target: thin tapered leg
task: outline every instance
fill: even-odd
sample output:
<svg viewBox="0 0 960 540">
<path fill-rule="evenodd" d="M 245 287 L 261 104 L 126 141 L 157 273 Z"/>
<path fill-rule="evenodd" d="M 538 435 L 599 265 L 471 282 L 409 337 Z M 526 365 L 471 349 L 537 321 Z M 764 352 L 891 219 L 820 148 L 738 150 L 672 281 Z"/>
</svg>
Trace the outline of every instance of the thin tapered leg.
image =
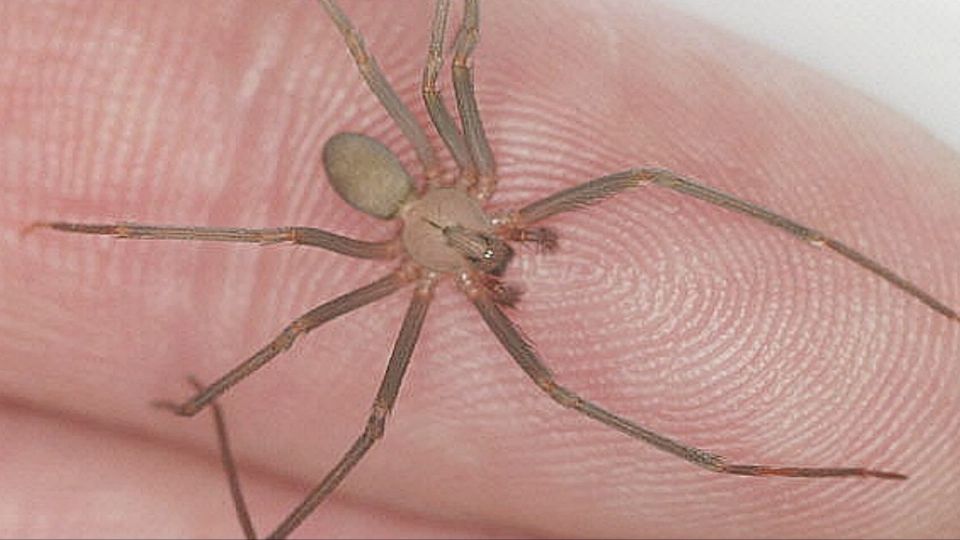
<svg viewBox="0 0 960 540">
<path fill-rule="evenodd" d="M 394 407 L 402 381 L 421 330 L 431 300 L 434 283 L 428 279 L 418 285 L 405 316 L 384 376 L 382 380 L 364 430 L 337 464 L 309 494 L 297 508 L 271 533 L 270 538 L 283 538 L 289 535 L 342 481 L 352 469 L 383 434 L 387 417 Z"/>
<path fill-rule="evenodd" d="M 465 140 L 477 173 L 477 182 L 473 191 L 479 199 L 486 200 L 492 195 L 496 187 L 495 160 L 487 139 L 479 113 L 475 97 L 473 75 L 470 58 L 479 40 L 479 8 L 476 0 L 466 0 L 462 21 L 456 36 L 453 49 L 452 70 L 455 94 Z"/>
<path fill-rule="evenodd" d="M 160 401 L 153 403 L 157 406 L 171 410 L 180 416 L 193 416 L 211 402 L 240 381 L 264 365 L 273 358 L 290 347 L 296 339 L 323 324 L 349 312 L 388 296 L 410 281 L 411 277 L 401 270 L 392 273 L 370 284 L 338 297 L 315 308 L 293 321 L 273 340 L 249 358 L 182 404 Z"/>
<path fill-rule="evenodd" d="M 214 241 L 267 244 L 286 243 L 315 247 L 356 258 L 367 259 L 388 259 L 396 257 L 400 249 L 395 240 L 372 242 L 357 240 L 314 228 L 304 227 L 286 227 L 257 229 L 210 227 L 151 225 L 133 223 L 97 224 L 60 222 L 36 222 L 24 231 L 29 232 L 39 228 L 46 228 L 64 232 L 99 235 L 107 235 L 123 239 Z"/>
<path fill-rule="evenodd" d="M 440 0 L 436 3 L 429 47 L 422 80 L 422 96 L 431 119 L 438 133 L 459 167 L 459 178 L 469 186 L 476 182 L 476 169 L 461 132 L 446 106 L 438 89 L 437 82 L 443 59 L 443 43 L 450 4 L 449 0 Z"/>
<path fill-rule="evenodd" d="M 318 0 L 342 35 L 361 75 L 371 90 L 413 146 L 423 167 L 426 178 L 430 180 L 438 176 L 440 172 L 440 165 L 426 135 L 410 111 L 402 102 L 386 79 L 375 59 L 366 49 L 363 38 L 340 8 L 331 0 Z"/>
<path fill-rule="evenodd" d="M 891 479 L 905 479 L 904 474 L 863 468 L 843 467 L 786 467 L 746 464 L 731 464 L 723 457 L 682 443 L 666 437 L 603 409 L 557 383 L 549 370 L 542 362 L 532 346 L 477 281 L 462 280 L 460 286 L 475 305 L 487 325 L 504 347 L 530 378 L 554 401 L 626 434 L 708 470 L 720 473 L 751 476 L 824 477 L 841 477 L 852 476 Z"/>
<path fill-rule="evenodd" d="M 240 481 L 230 444 L 226 426 L 225 416 L 221 407 L 215 399 L 210 405 L 213 415 L 215 429 L 222 466 L 227 477 L 229 487 L 234 504 L 238 520 L 244 533 L 244 537 L 248 539 L 257 539 L 256 534 L 241 487 Z M 202 391 L 204 386 L 199 380 L 193 377 L 189 377 L 189 381 L 196 391 Z"/>
<path fill-rule="evenodd" d="M 817 246 L 825 247 L 878 276 L 949 319 L 960 321 L 958 313 L 913 283 L 855 249 L 819 231 L 796 222 L 762 207 L 703 185 L 664 169 L 645 168 L 630 170 L 605 176 L 556 193 L 497 219 L 498 224 L 507 236 L 527 228 L 532 224 L 560 213 L 579 209 L 602 201 L 618 194 L 629 188 L 654 184 L 733 211 L 752 217 Z"/>
</svg>

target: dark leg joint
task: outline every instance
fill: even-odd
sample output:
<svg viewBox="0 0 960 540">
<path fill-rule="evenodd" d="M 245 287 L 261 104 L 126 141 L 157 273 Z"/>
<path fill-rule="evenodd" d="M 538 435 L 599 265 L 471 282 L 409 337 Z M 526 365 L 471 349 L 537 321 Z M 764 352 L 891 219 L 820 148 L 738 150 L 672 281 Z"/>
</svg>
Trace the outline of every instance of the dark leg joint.
<svg viewBox="0 0 960 540">
<path fill-rule="evenodd" d="M 536 381 L 537 385 L 553 399 L 565 408 L 578 409 L 583 409 L 583 400 L 572 392 L 557 384 L 551 379 L 540 379 Z"/>
<path fill-rule="evenodd" d="M 545 227 L 533 227 L 529 228 L 514 229 L 509 232 L 510 239 L 516 241 L 534 244 L 538 252 L 547 253 L 555 252 L 558 247 L 558 241 L 559 237 L 555 230 Z"/>
<path fill-rule="evenodd" d="M 378 403 L 374 405 L 373 409 L 368 419 L 366 427 L 363 433 L 363 438 L 372 443 L 382 438 L 385 430 L 385 423 L 388 410 L 382 405 Z"/>
<path fill-rule="evenodd" d="M 202 409 L 205 404 L 199 398 L 205 387 L 195 375 L 187 375 L 187 381 L 195 390 L 197 394 L 194 398 L 182 404 L 180 404 L 167 400 L 156 400 L 149 402 L 154 407 L 169 411 L 179 416 L 190 417 L 194 416 Z"/>
</svg>

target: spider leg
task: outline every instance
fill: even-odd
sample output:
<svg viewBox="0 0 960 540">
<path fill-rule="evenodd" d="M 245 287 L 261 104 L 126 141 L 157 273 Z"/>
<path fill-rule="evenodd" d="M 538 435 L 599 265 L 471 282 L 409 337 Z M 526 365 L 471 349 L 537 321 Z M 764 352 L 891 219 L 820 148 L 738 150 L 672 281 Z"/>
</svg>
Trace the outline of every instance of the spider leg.
<svg viewBox="0 0 960 540">
<path fill-rule="evenodd" d="M 271 534 L 269 538 L 283 538 L 290 534 L 342 481 L 352 469 L 383 434 L 387 417 L 393 409 L 403 378 L 416 343 L 432 297 L 434 283 L 432 279 L 425 279 L 418 284 L 404 318 L 387 367 L 376 396 L 364 430 L 335 466 L 307 496 L 299 506 L 285 518 Z"/>
<path fill-rule="evenodd" d="M 373 56 L 368 53 L 361 35 L 352 24 L 348 18 L 333 0 L 318 0 L 342 35 L 361 75 L 371 90 L 413 146 L 424 170 L 425 176 L 429 182 L 440 174 L 440 165 L 426 135 L 408 108 L 404 105 L 388 82 Z"/>
<path fill-rule="evenodd" d="M 450 4 L 449 0 L 439 0 L 436 4 L 427 56 L 422 79 L 421 93 L 429 115 L 438 133 L 459 167 L 459 178 L 468 185 L 475 183 L 477 172 L 463 137 L 443 100 L 437 85 L 437 80 L 443 59 L 443 43 Z"/>
<path fill-rule="evenodd" d="M 372 242 L 358 240 L 346 237 L 315 228 L 303 227 L 287 227 L 258 229 L 151 225 L 133 223 L 99 224 L 61 222 L 35 222 L 25 229 L 23 233 L 29 233 L 40 227 L 65 232 L 100 235 L 110 235 L 120 239 L 185 240 L 234 242 L 269 244 L 288 242 L 293 244 L 315 247 L 356 258 L 367 259 L 388 259 L 396 257 L 399 249 L 395 240 Z"/>
<path fill-rule="evenodd" d="M 453 81 L 457 104 L 465 139 L 478 175 L 477 182 L 473 190 L 477 197 L 483 200 L 489 199 L 496 187 L 495 167 L 495 159 L 488 143 L 478 109 L 474 91 L 473 71 L 469 60 L 479 40 L 479 8 L 476 0 L 466 0 L 462 21 L 454 42 L 452 65 Z"/>
<path fill-rule="evenodd" d="M 512 227 L 508 225 L 499 231 L 504 238 L 518 242 L 533 244 L 539 253 L 551 253 L 557 250 L 559 243 L 559 236 L 553 229 L 545 227 L 530 227 L 522 228 Z M 502 223 L 502 218 L 498 216 L 494 218 L 494 223 Z"/>
<path fill-rule="evenodd" d="M 394 292 L 413 278 L 402 270 L 398 270 L 370 284 L 340 296 L 313 309 L 291 322 L 279 335 L 249 358 L 182 404 L 178 404 L 167 401 L 156 401 L 153 405 L 168 409 L 181 416 L 193 416 L 211 402 L 240 381 L 264 365 L 273 358 L 290 347 L 296 339 L 323 324 L 349 312 L 385 297 Z"/>
<path fill-rule="evenodd" d="M 532 346 L 523 336 L 517 327 L 496 304 L 484 288 L 470 278 L 461 278 L 460 286 L 475 305 L 487 325 L 508 352 L 537 386 L 556 402 L 628 435 L 713 472 L 751 476 L 824 477 L 841 477 L 852 476 L 891 479 L 905 479 L 904 474 L 863 468 L 844 467 L 840 468 L 781 467 L 747 464 L 731 464 L 723 457 L 671 439 L 614 414 L 596 405 L 557 383 L 549 369 L 544 365 Z"/>
<path fill-rule="evenodd" d="M 241 487 L 239 477 L 230 445 L 223 409 L 215 399 L 210 405 L 213 414 L 215 430 L 217 435 L 218 443 L 222 466 L 227 477 L 230 490 L 237 514 L 246 539 L 257 539 L 256 534 Z M 205 387 L 199 380 L 192 376 L 187 379 L 198 392 Z"/>
<path fill-rule="evenodd" d="M 530 225 L 559 213 L 578 209 L 600 202 L 629 188 L 654 184 L 757 219 L 819 247 L 825 247 L 876 275 L 951 320 L 960 321 L 960 314 L 931 295 L 912 282 L 851 247 L 819 231 L 796 222 L 757 205 L 698 183 L 665 169 L 644 168 L 630 170 L 601 177 L 558 192 L 498 219 L 498 225 L 510 235 L 513 229 L 524 229 Z"/>
</svg>

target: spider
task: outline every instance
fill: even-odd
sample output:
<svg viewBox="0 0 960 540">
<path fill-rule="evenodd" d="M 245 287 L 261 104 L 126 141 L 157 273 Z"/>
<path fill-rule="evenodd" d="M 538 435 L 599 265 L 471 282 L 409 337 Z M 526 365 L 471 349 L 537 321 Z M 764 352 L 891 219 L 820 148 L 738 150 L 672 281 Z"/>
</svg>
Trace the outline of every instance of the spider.
<svg viewBox="0 0 960 540">
<path fill-rule="evenodd" d="M 454 84 L 460 128 L 435 90 L 441 61 L 442 39 L 449 2 L 439 1 L 434 18 L 430 52 L 424 74 L 424 97 L 436 127 L 458 166 L 455 182 L 447 183 L 423 133 L 379 73 L 357 39 L 351 24 L 333 2 L 321 2 L 347 40 L 364 76 L 417 151 L 422 166 L 423 186 L 416 190 L 410 175 L 386 147 L 366 135 L 343 133 L 330 139 L 324 149 L 322 161 L 333 186 L 351 206 L 369 215 L 404 223 L 398 238 L 382 242 L 359 241 L 312 228 L 298 227 L 260 230 L 118 224 L 47 222 L 36 225 L 66 232 L 113 235 L 124 238 L 179 239 L 270 243 L 287 242 L 317 247 L 354 257 L 399 261 L 396 269 L 380 280 L 327 302 L 294 321 L 273 341 L 235 369 L 184 403 L 160 403 L 180 415 L 191 416 L 214 402 L 223 392 L 292 344 L 294 340 L 327 321 L 407 287 L 413 294 L 365 430 L 344 458 L 299 507 L 270 534 L 278 538 L 287 535 L 328 495 L 382 434 L 436 286 L 441 279 L 453 280 L 506 350 L 541 390 L 560 404 L 716 473 L 756 476 L 865 476 L 889 479 L 904 479 L 900 473 L 857 467 L 779 467 L 732 463 L 717 455 L 670 439 L 603 409 L 557 383 L 532 346 L 504 311 L 520 302 L 520 291 L 503 277 L 514 256 L 514 244 L 529 243 L 548 253 L 554 250 L 562 233 L 549 226 L 551 216 L 585 207 L 641 186 L 658 186 L 756 218 L 808 242 L 833 251 L 881 277 L 949 319 L 957 320 L 957 313 L 903 278 L 835 239 L 776 214 L 663 169 L 636 169 L 605 176 L 511 211 L 488 213 L 484 204 L 496 189 L 496 168 L 474 100 L 470 64 L 478 23 L 478 6 L 469 0 L 453 48 Z M 242 520 L 248 534 L 253 534 L 248 521 Z M 224 429 L 219 430 L 221 442 L 225 443 Z"/>
</svg>

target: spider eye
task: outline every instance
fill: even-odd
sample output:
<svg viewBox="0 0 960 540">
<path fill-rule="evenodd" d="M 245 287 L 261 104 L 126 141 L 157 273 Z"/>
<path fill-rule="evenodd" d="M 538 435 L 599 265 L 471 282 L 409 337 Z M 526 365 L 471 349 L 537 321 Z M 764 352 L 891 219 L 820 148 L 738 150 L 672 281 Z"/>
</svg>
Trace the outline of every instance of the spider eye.
<svg viewBox="0 0 960 540">
<path fill-rule="evenodd" d="M 482 272 L 498 276 L 504 272 L 514 253 L 512 248 L 505 242 L 496 236 L 473 230 L 457 225 L 442 227 L 442 232 L 446 239 L 447 243 L 473 264 L 476 269 Z"/>
<path fill-rule="evenodd" d="M 334 189 L 348 204 L 369 215 L 383 219 L 391 219 L 412 193 L 414 183 L 394 154 L 385 146 L 375 139 L 364 135 L 352 133 L 339 133 L 329 139 L 323 149 L 323 164 L 330 182 Z"/>
<path fill-rule="evenodd" d="M 498 276 L 503 274 L 507 266 L 512 259 L 514 254 L 513 249 L 505 242 L 493 236 L 485 236 L 483 238 L 487 245 L 484 249 L 479 260 L 473 260 L 474 264 L 482 271 Z"/>
</svg>

